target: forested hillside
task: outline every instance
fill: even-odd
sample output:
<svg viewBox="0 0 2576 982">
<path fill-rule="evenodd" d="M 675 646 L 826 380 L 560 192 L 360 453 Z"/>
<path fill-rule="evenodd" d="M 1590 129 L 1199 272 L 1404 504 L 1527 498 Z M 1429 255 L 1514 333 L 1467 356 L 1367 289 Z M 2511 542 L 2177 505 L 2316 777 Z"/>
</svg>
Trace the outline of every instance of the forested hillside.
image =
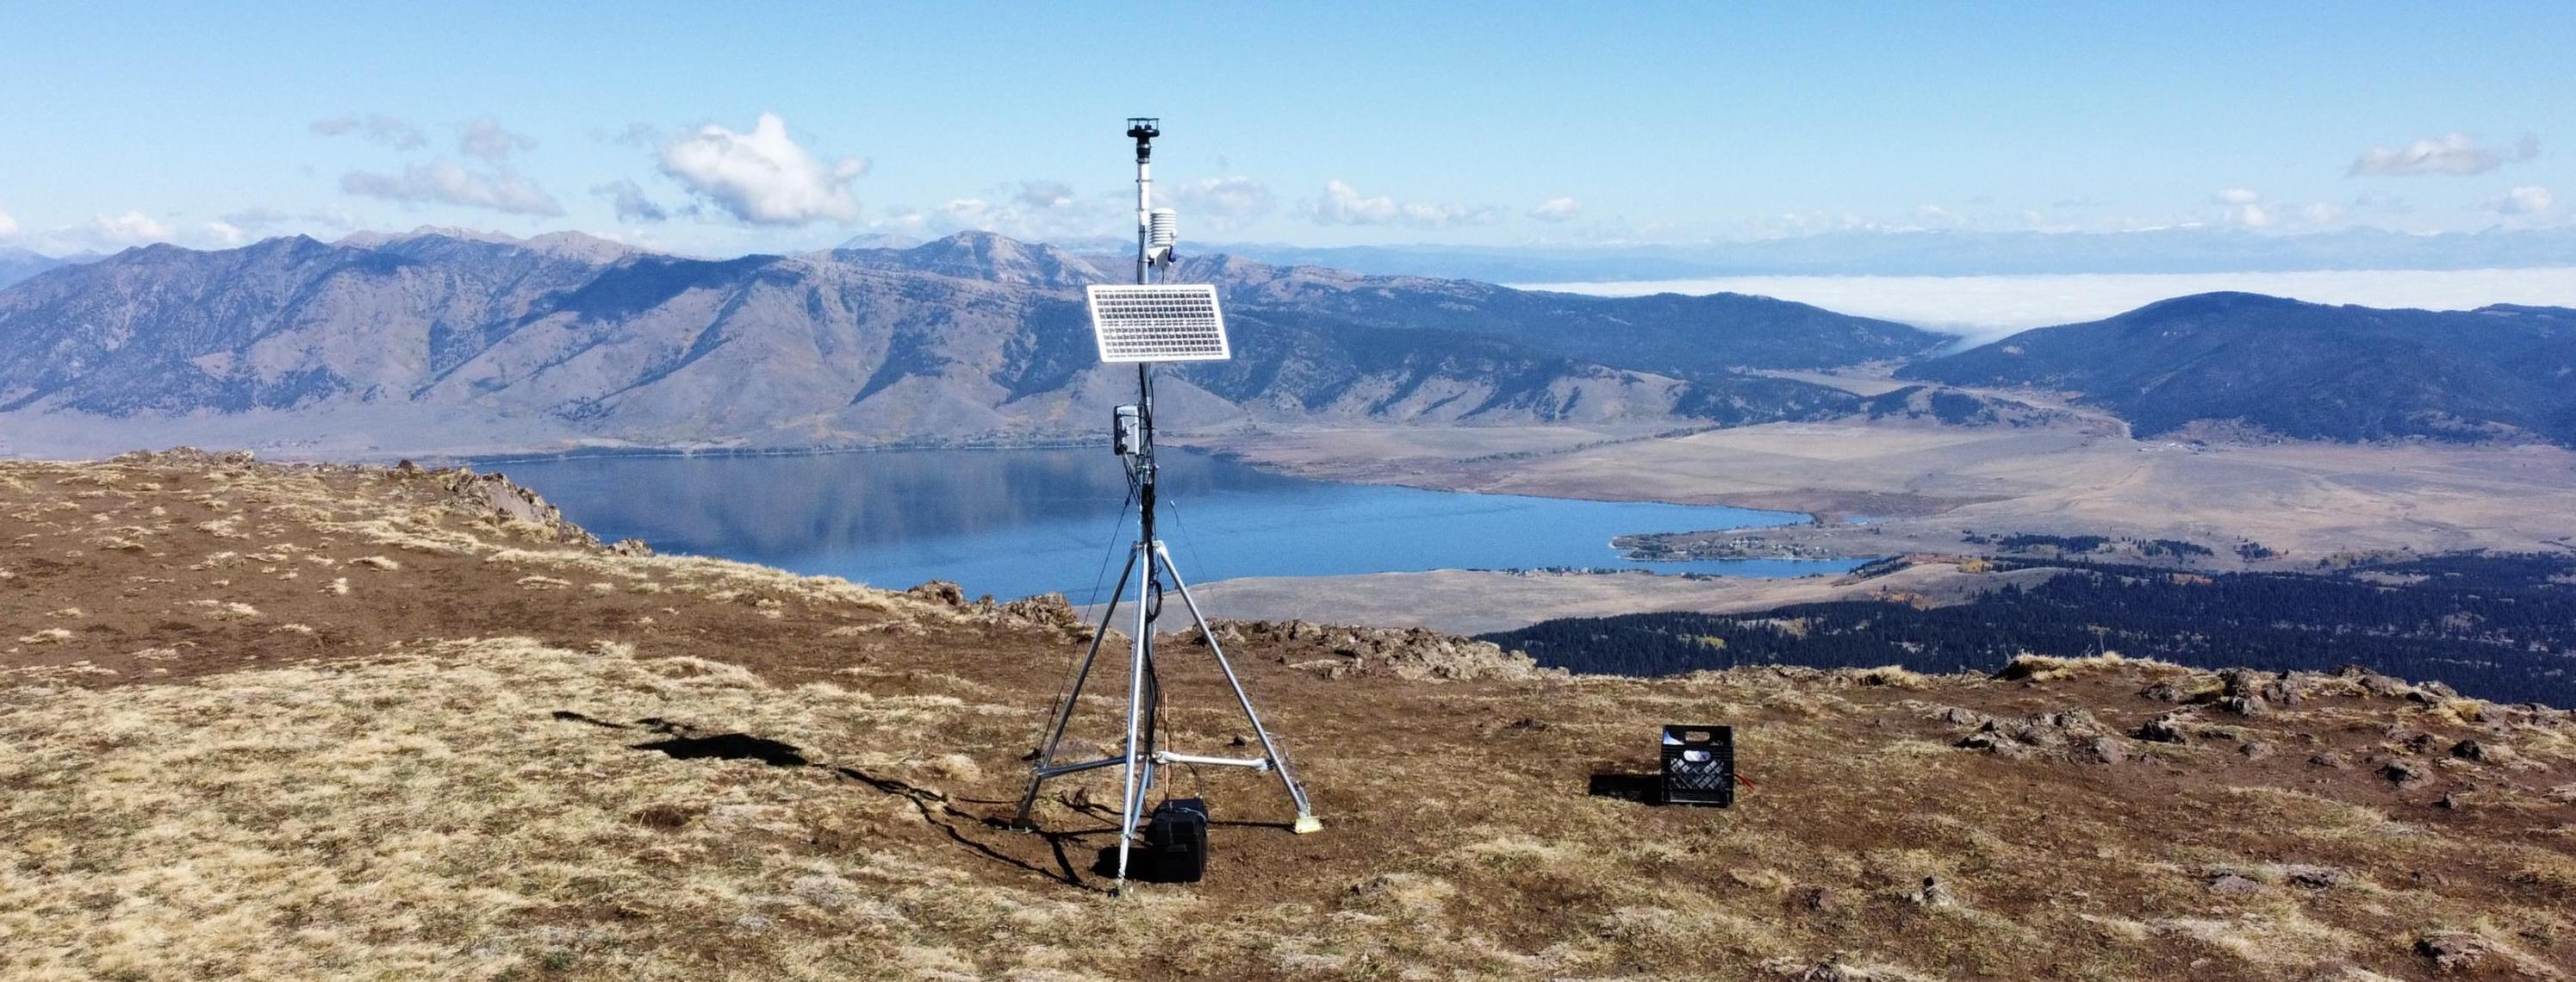
<svg viewBox="0 0 2576 982">
<path fill-rule="evenodd" d="M 2000 559 L 1997 568 L 2059 568 L 2065 572 L 2027 590 L 2009 584 L 1971 603 L 1926 609 L 1881 601 L 1800 605 L 1749 614 L 1659 613 L 1549 621 L 1485 638 L 1527 652 L 1544 664 L 1586 673 L 1653 676 L 1765 663 L 1854 668 L 1896 664 L 1920 671 L 1994 671 L 2019 654 L 2081 655 L 2103 649 L 2195 666 L 2324 671 L 2356 663 L 2382 673 L 2445 682 L 2479 699 L 2576 706 L 2576 556 L 2459 554 L 2361 566 L 2332 573 L 2237 573 L 2209 575 L 2143 567 Z"/>
</svg>

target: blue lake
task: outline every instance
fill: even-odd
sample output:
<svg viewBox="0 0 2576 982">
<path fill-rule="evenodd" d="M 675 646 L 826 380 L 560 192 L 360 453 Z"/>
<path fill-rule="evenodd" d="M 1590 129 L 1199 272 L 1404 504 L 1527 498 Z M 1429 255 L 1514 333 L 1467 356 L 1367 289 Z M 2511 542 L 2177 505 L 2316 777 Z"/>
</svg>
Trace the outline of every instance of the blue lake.
<svg viewBox="0 0 2576 982">
<path fill-rule="evenodd" d="M 602 539 L 641 538 L 661 552 L 723 557 L 895 588 L 941 578 L 1002 599 L 1053 591 L 1085 604 L 1110 587 L 1134 533 L 1123 467 L 1106 449 L 896 451 L 792 456 L 590 457 L 483 463 L 538 491 Z M 1205 454 L 1167 451 L 1162 462 L 1162 533 L 1183 573 L 1194 583 L 1253 576 L 1311 576 L 1440 569 L 1612 568 L 1772 577 L 1843 572 L 1858 561 L 1630 561 L 1608 544 L 1614 535 L 1797 523 L 1804 515 L 1709 506 L 1584 501 L 1339 483 L 1285 476 Z"/>
</svg>

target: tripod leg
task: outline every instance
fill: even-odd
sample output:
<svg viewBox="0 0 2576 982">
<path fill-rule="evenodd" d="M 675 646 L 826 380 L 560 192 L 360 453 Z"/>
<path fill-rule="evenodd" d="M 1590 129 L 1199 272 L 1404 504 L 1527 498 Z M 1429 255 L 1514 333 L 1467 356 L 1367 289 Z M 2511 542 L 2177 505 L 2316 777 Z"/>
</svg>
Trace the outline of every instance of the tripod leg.
<svg viewBox="0 0 2576 982">
<path fill-rule="evenodd" d="M 1182 599 L 1206 641 L 1227 682 L 1237 697 L 1271 765 L 1278 773 L 1297 810 L 1297 819 L 1292 828 L 1298 835 L 1322 830 L 1320 820 L 1314 816 L 1304 791 L 1294 778 L 1284 757 L 1280 754 L 1213 632 L 1194 600 L 1184 580 L 1161 543 L 1150 544 L 1163 571 L 1169 572 Z"/>
<path fill-rule="evenodd" d="M 1086 653 L 1076 670 L 1063 702 L 1057 709 L 1039 746 L 1028 787 L 1020 804 L 1014 826 L 1023 829 L 1032 828 L 1032 811 L 1047 769 L 1053 765 L 1055 756 L 1093 665 L 1113 621 L 1126 585 L 1135 572 L 1142 548 L 1133 549 L 1109 598 L 1108 603 Z"/>
<path fill-rule="evenodd" d="M 1140 785 L 1140 776 L 1150 785 L 1150 772 L 1139 774 L 1139 768 L 1145 700 L 1146 676 L 1149 670 L 1152 637 L 1149 593 L 1157 579 L 1150 552 L 1155 544 L 1149 539 L 1139 542 L 1139 553 L 1145 556 L 1144 574 L 1139 580 L 1136 601 L 1136 631 L 1132 647 L 1122 803 L 1122 820 L 1115 890 L 1122 892 L 1127 877 L 1130 849 L 1146 787 Z"/>
</svg>

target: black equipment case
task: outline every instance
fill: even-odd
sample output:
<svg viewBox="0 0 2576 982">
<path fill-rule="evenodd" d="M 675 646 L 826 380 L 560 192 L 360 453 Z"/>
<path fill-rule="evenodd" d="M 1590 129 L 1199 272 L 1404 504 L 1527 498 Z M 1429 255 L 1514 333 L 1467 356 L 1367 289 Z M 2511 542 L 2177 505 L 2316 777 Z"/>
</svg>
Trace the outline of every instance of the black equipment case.
<svg viewBox="0 0 2576 982">
<path fill-rule="evenodd" d="M 1208 812 L 1201 798 L 1170 799 L 1156 807 L 1150 816 L 1144 832 L 1143 878 L 1156 882 L 1197 883 L 1203 875 L 1207 850 Z"/>
</svg>

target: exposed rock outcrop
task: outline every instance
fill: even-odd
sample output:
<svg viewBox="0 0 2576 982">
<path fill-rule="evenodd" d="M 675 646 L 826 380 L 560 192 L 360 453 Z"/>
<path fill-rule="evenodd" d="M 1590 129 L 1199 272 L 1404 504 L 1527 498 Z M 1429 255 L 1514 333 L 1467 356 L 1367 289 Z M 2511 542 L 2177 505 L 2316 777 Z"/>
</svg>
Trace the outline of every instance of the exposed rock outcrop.
<svg viewBox="0 0 2576 982">
<path fill-rule="evenodd" d="M 1215 625 L 1220 642 L 1248 641 L 1311 656 L 1282 655 L 1294 667 L 1335 677 L 1385 675 L 1407 680 L 1534 679 L 1565 676 L 1562 669 L 1542 669 L 1525 652 L 1507 651 L 1495 644 L 1418 628 L 1378 628 L 1320 625 L 1296 620 L 1284 622 L 1258 621 L 1221 622 Z"/>
</svg>

